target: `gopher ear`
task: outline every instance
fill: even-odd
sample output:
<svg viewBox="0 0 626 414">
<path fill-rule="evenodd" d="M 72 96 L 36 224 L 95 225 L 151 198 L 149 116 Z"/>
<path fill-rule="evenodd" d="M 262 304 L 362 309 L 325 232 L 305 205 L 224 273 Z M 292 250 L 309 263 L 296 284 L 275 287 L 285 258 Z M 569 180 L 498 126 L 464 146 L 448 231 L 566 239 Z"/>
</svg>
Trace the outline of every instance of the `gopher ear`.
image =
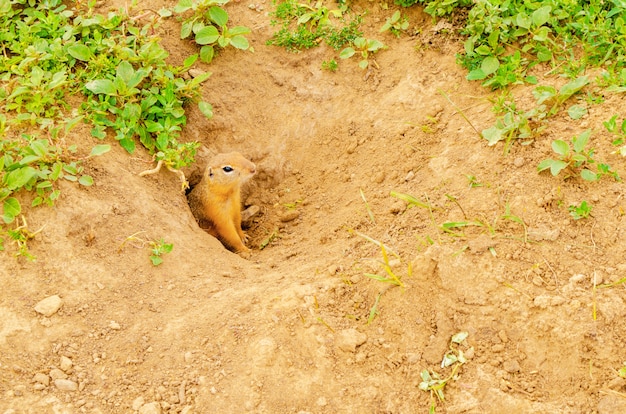
<svg viewBox="0 0 626 414">
<path fill-rule="evenodd" d="M 213 175 L 213 171 L 212 167 L 208 167 L 207 172 L 208 172 L 208 176 L 211 178 L 212 178 L 214 174 Z"/>
</svg>

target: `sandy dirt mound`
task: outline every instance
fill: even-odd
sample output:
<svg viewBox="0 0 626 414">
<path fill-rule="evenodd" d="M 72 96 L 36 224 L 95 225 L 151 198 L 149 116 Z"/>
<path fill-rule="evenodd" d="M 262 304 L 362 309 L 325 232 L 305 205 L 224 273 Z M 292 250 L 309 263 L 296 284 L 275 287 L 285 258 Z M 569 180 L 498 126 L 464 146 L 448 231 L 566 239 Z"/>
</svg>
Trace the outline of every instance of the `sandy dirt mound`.
<svg viewBox="0 0 626 414">
<path fill-rule="evenodd" d="M 183 138 L 204 143 L 196 168 L 186 172 L 193 178 L 213 153 L 237 150 L 256 163 L 260 172 L 245 190 L 245 204 L 262 207 L 248 231 L 253 249 L 250 261 L 229 252 L 196 225 L 176 176 L 166 171 L 143 178 L 137 174 L 151 166 L 150 156 L 139 151 L 131 158 L 119 146 L 85 166 L 97 183 L 88 189 L 66 184 L 56 207 L 35 209 L 26 215 L 30 228 L 44 228 L 30 244 L 35 263 L 13 259 L 10 247 L 0 262 L 0 413 L 426 413 L 435 397 L 419 389 L 423 369 L 450 374 L 439 366 L 454 334 L 465 330 L 469 337 L 459 346 L 468 360 L 444 390 L 445 402 L 437 402 L 437 413 L 626 413 L 624 382 L 616 373 L 626 359 L 624 285 L 593 289 L 620 280 L 626 271 L 623 184 L 606 178 L 595 184 L 536 173 L 537 163 L 551 154 L 550 142 L 592 128 L 598 155 L 625 176 L 624 159 L 611 154 L 610 137 L 602 135 L 602 122 L 623 107 L 623 97 L 612 94 L 579 122 L 556 117 L 539 139 L 529 146 L 514 145 L 506 157 L 475 133 L 494 124 L 490 92 L 465 80 L 466 72 L 455 64 L 454 54 L 463 44 L 433 34 L 431 19 L 415 8 L 408 16 L 422 31 L 415 37 L 379 35 L 390 48 L 375 55 L 379 68 L 363 72 L 354 61 L 342 61 L 336 74 L 321 69 L 321 62 L 336 55 L 325 46 L 296 55 L 264 44 L 274 31 L 264 11 L 255 11 L 242 2 L 228 8 L 236 23 L 254 28 L 250 39 L 255 53 L 226 50 L 206 69 L 212 72 L 202 96 L 214 105 L 215 117 L 209 121 L 192 107 Z M 175 63 L 196 50 L 178 39 L 178 24 L 170 20 L 159 29 Z M 402 277 L 404 288 L 377 281 L 365 274 L 386 275 L 380 248 L 361 234 L 386 244 L 393 272 Z M 163 238 L 175 246 L 158 268 L 150 265 L 148 241 Z M 566 208 L 584 199 L 594 204 L 592 219 L 573 221 Z M 413 207 L 389 194 L 393 191 L 413 195 L 431 208 Z M 39 301 L 56 294 L 61 300 L 44 315 L 33 310 Z M 449 233 L 440 228 L 445 222 L 472 222 Z M 372 15 L 392 14 L 368 2 Z M 366 30 L 376 32 L 381 23 L 371 18 Z M 528 97 L 531 89 L 519 87 L 513 94 Z M 90 134 L 86 126 L 76 137 Z"/>
</svg>

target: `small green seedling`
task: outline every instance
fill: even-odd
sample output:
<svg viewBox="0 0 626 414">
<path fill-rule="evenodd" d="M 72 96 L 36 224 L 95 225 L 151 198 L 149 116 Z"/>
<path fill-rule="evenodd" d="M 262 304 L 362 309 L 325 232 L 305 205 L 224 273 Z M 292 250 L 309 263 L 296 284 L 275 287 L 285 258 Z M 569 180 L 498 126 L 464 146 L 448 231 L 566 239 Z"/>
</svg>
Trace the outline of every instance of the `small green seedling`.
<svg viewBox="0 0 626 414">
<path fill-rule="evenodd" d="M 334 59 L 332 59 L 328 61 L 323 61 L 321 65 L 322 69 L 327 70 L 332 72 L 336 72 L 338 68 L 338 64 L 336 60 Z"/>
<path fill-rule="evenodd" d="M 478 181 L 476 176 L 472 175 L 465 175 L 469 183 L 469 188 L 483 187 L 485 185 Z"/>
<path fill-rule="evenodd" d="M 584 200 L 578 205 L 570 205 L 568 209 L 569 209 L 570 214 L 573 218 L 575 220 L 585 219 L 590 217 L 593 206 Z"/>
<path fill-rule="evenodd" d="M 540 85 L 532 92 L 537 101 L 537 105 L 547 104 L 550 108 L 547 113 L 549 117 L 557 113 L 564 102 L 584 88 L 589 82 L 588 78 L 585 76 L 581 76 L 569 82 L 560 88 L 558 91 L 553 86 Z M 573 112 L 576 113 L 580 111 L 574 108 Z"/>
<path fill-rule="evenodd" d="M 458 371 L 463 364 L 467 362 L 462 350 L 458 349 L 458 345 L 462 343 L 468 336 L 468 332 L 460 332 L 452 336 L 449 349 L 444 355 L 440 368 L 446 368 L 452 366 L 452 370 L 449 376 L 442 379 L 440 375 L 436 372 L 425 369 L 420 374 L 422 381 L 419 385 L 419 389 L 431 393 L 431 404 L 429 408 L 429 413 L 434 413 L 436 409 L 436 402 L 434 396 L 442 403 L 445 399 L 443 391 L 446 385 L 449 381 L 458 379 Z"/>
<path fill-rule="evenodd" d="M 381 28 L 379 32 L 384 32 L 388 31 L 398 38 L 400 37 L 401 33 L 407 30 L 409 26 L 409 22 L 406 16 L 402 16 L 400 11 L 398 9 L 391 17 L 387 18 L 385 24 Z"/>
<path fill-rule="evenodd" d="M 160 265 L 163 261 L 162 255 L 169 253 L 173 250 L 173 243 L 166 243 L 163 238 L 162 238 L 157 241 L 150 241 L 151 248 L 151 252 L 150 259 L 153 265 L 156 266 Z"/>
<path fill-rule="evenodd" d="M 19 224 L 19 218 L 16 222 L 17 226 L 13 229 L 7 229 L 6 231 L 10 239 L 14 241 L 17 245 L 18 249 L 14 256 L 19 257 L 24 257 L 29 261 L 33 261 L 37 258 L 29 252 L 28 242 L 41 232 L 45 226 L 42 226 L 40 229 L 33 232 L 28 229 L 28 225 L 24 216 L 21 216 L 21 224 Z M 4 238 L 0 242 L 0 250 L 4 250 L 4 245 L 3 247 Z"/>
<path fill-rule="evenodd" d="M 617 121 L 618 115 L 614 115 L 610 120 L 603 122 L 603 124 L 609 133 L 613 134 L 616 138 L 611 143 L 615 146 L 620 146 L 620 148 L 614 153 L 618 153 L 623 156 L 626 156 L 626 119 L 622 120 L 621 124 L 619 126 Z"/>
<path fill-rule="evenodd" d="M 354 40 L 353 45 L 344 49 L 340 53 L 340 59 L 348 59 L 358 53 L 362 59 L 358 62 L 361 69 L 366 69 L 370 64 L 371 55 L 386 47 L 381 41 L 373 39 L 367 39 L 363 37 L 359 37 Z M 376 66 L 378 65 L 373 61 Z"/>
<path fill-rule="evenodd" d="M 375 302 L 373 305 L 370 309 L 369 315 L 366 324 L 369 325 L 371 324 L 377 315 L 379 315 L 378 305 L 381 297 L 383 293 L 379 293 L 376 298 Z"/>
<path fill-rule="evenodd" d="M 562 140 L 554 140 L 551 145 L 554 152 L 559 156 L 558 159 L 546 159 L 539 163 L 538 168 L 538 172 L 549 170 L 554 177 L 563 171 L 565 172 L 565 179 L 578 175 L 585 180 L 590 181 L 596 181 L 604 175 L 611 175 L 616 181 L 620 181 L 620 177 L 608 164 L 598 163 L 596 172 L 592 171 L 589 167 L 597 162 L 593 159 L 594 153 L 593 149 L 585 150 L 591 135 L 591 130 L 586 130 L 579 135 L 572 138 L 571 146 L 566 142 Z"/>
<path fill-rule="evenodd" d="M 622 367 L 619 369 L 618 374 L 620 377 L 625 378 L 626 378 L 626 362 L 624 362 Z"/>
</svg>

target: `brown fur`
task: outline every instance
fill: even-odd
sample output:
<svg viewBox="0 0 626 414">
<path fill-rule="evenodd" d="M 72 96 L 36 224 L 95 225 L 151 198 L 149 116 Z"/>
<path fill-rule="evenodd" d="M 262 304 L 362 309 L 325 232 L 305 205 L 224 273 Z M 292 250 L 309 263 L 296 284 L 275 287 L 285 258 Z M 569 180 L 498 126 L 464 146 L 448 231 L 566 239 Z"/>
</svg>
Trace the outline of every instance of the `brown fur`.
<svg viewBox="0 0 626 414">
<path fill-rule="evenodd" d="M 229 249 L 236 252 L 245 252 L 250 250 L 244 245 L 247 238 L 241 227 L 241 197 L 240 193 L 241 185 L 256 173 L 256 165 L 237 152 L 219 154 L 212 158 L 209 162 L 202 179 L 189 194 L 189 205 L 201 228 L 217 238 Z M 231 173 L 223 170 L 228 167 L 232 168 Z"/>
</svg>

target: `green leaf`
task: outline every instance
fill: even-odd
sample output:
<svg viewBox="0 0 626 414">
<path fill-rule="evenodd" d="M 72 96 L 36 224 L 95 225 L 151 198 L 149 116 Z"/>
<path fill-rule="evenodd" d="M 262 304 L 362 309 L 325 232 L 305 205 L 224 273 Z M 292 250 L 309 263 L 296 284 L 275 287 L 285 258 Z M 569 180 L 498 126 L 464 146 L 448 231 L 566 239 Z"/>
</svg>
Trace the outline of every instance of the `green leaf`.
<svg viewBox="0 0 626 414">
<path fill-rule="evenodd" d="M 347 47 L 341 51 L 339 57 L 342 59 L 346 59 L 351 57 L 357 52 L 351 47 Z"/>
<path fill-rule="evenodd" d="M 550 32 L 550 30 L 547 26 L 543 26 L 535 32 L 534 33 L 533 40 L 535 40 L 539 42 L 543 42 L 547 40 Z"/>
<path fill-rule="evenodd" d="M 547 23 L 550 18 L 550 13 L 552 9 L 551 6 L 543 6 L 536 10 L 532 13 L 532 20 L 533 24 L 537 27 L 541 26 L 546 23 Z"/>
<path fill-rule="evenodd" d="M 226 26 L 226 25 L 228 21 L 228 16 L 227 12 L 223 9 L 217 6 L 214 6 L 209 9 L 209 13 L 210 19 L 214 22 L 219 26 L 222 27 Z"/>
<path fill-rule="evenodd" d="M 181 39 L 185 39 L 185 38 L 189 37 L 192 32 L 193 25 L 193 21 L 184 21 L 181 26 Z"/>
<path fill-rule="evenodd" d="M 30 166 L 26 166 L 12 171 L 6 175 L 5 179 L 6 185 L 10 190 L 18 190 L 25 186 L 31 179 L 37 175 L 37 170 Z"/>
<path fill-rule="evenodd" d="M 597 181 L 599 177 L 599 175 L 587 169 L 583 169 L 581 172 L 581 176 L 584 180 L 589 181 Z"/>
<path fill-rule="evenodd" d="M 574 137 L 573 136 L 572 143 L 573 141 L 574 150 L 577 154 L 583 151 L 589 140 L 591 135 L 591 130 L 586 130 L 579 135 L 580 136 Z"/>
<path fill-rule="evenodd" d="M 192 66 L 197 60 L 199 56 L 198 54 L 193 54 L 186 58 L 183 63 L 183 67 L 186 69 Z"/>
<path fill-rule="evenodd" d="M 571 106 L 568 110 L 568 114 L 573 120 L 577 120 L 581 118 L 586 115 L 587 115 L 587 108 L 583 106 L 576 104 Z"/>
<path fill-rule="evenodd" d="M 214 56 L 214 50 L 213 46 L 207 45 L 208 46 L 203 46 L 200 51 L 200 60 L 206 63 L 210 63 L 212 60 Z"/>
<path fill-rule="evenodd" d="M 134 152 L 135 148 L 135 143 L 133 139 L 129 138 L 124 138 L 119 140 L 120 145 L 128 152 L 132 154 Z"/>
<path fill-rule="evenodd" d="M 83 61 L 89 61 L 93 55 L 90 49 L 85 45 L 80 43 L 76 43 L 68 47 L 68 53 L 76 59 Z"/>
<path fill-rule="evenodd" d="M 91 151 L 90 156 L 97 156 L 101 155 L 110 151 L 111 147 L 109 144 L 101 144 L 93 147 Z"/>
<path fill-rule="evenodd" d="M 89 186 L 93 185 L 94 181 L 92 177 L 88 175 L 83 175 L 79 178 L 78 182 L 82 185 L 85 186 Z"/>
<path fill-rule="evenodd" d="M 232 37 L 240 35 L 245 35 L 251 33 L 251 31 L 248 27 L 242 26 L 237 26 L 228 30 L 229 35 Z"/>
<path fill-rule="evenodd" d="M 178 14 L 184 13 L 186 11 L 192 8 L 193 4 L 192 0 L 180 0 L 176 6 L 174 8 L 174 12 Z"/>
<path fill-rule="evenodd" d="M 497 57 L 493 56 L 488 56 L 483 60 L 481 64 L 481 68 L 483 72 L 485 75 L 489 75 L 496 72 L 498 69 L 500 65 L 500 63 Z"/>
<path fill-rule="evenodd" d="M 563 169 L 567 167 L 568 164 L 566 162 L 559 160 L 553 160 L 550 167 L 550 171 L 553 176 L 555 176 L 559 174 Z"/>
<path fill-rule="evenodd" d="M 586 86 L 589 82 L 588 76 L 582 76 L 562 86 L 559 91 L 559 94 L 563 96 L 563 101 L 576 93 Z"/>
<path fill-rule="evenodd" d="M 496 144 L 501 140 L 503 139 L 502 136 L 502 130 L 496 127 L 497 126 L 493 126 L 489 128 L 482 131 L 482 134 L 483 138 L 487 140 L 489 146 L 492 146 Z"/>
<path fill-rule="evenodd" d="M 474 80 L 480 80 L 485 79 L 487 75 L 485 73 L 482 68 L 477 68 L 471 71 L 470 71 L 466 77 L 466 79 L 471 81 Z"/>
<path fill-rule="evenodd" d="M 15 217 L 21 213 L 21 206 L 18 200 L 13 197 L 9 197 L 4 201 L 3 206 L 3 221 L 8 224 L 14 221 Z"/>
<path fill-rule="evenodd" d="M 211 44 L 216 42 L 220 36 L 219 32 L 215 26 L 207 26 L 202 29 L 196 33 L 195 39 L 196 43 L 202 45 L 206 45 Z"/>
<path fill-rule="evenodd" d="M 213 116 L 213 108 L 211 104 L 207 102 L 202 101 L 198 103 L 198 106 L 201 112 L 207 119 L 211 119 Z"/>
<path fill-rule="evenodd" d="M 247 39 L 243 36 L 237 36 L 231 37 L 230 42 L 231 40 L 231 45 L 236 48 L 242 50 L 247 50 L 249 47 L 249 43 Z"/>
<path fill-rule="evenodd" d="M 99 79 L 91 81 L 84 85 L 88 90 L 95 94 L 116 95 L 117 91 L 114 84 L 111 80 L 105 79 Z"/>
<path fill-rule="evenodd" d="M 150 258 L 153 265 L 156 266 L 161 265 L 159 264 L 163 263 L 163 259 L 160 257 L 155 255 L 151 255 Z"/>
<path fill-rule="evenodd" d="M 570 153 L 570 148 L 568 143 L 562 140 L 554 140 L 551 145 L 553 150 L 558 154 L 562 156 L 566 156 Z"/>
</svg>

